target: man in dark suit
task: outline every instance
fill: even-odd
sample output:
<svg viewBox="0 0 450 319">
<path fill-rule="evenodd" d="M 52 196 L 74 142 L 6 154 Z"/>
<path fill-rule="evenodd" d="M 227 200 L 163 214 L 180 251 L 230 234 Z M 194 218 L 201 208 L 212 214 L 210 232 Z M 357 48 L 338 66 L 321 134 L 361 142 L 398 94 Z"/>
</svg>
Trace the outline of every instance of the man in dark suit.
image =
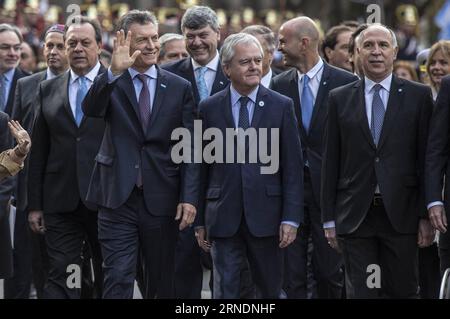
<svg viewBox="0 0 450 319">
<path fill-rule="evenodd" d="M 261 83 L 264 87 L 269 88 L 271 81 L 275 76 L 279 74 L 279 71 L 271 68 L 272 63 L 275 51 L 277 46 L 276 39 L 274 32 L 269 28 L 265 26 L 261 25 L 250 25 L 243 29 L 241 32 L 250 34 L 256 37 L 260 43 L 263 49 L 264 53 L 262 68 L 262 72 Z"/>
<path fill-rule="evenodd" d="M 318 53 L 319 33 L 316 24 L 308 17 L 300 17 L 288 21 L 280 27 L 279 38 L 279 50 L 283 55 L 285 65 L 294 68 L 275 77 L 271 85 L 272 89 L 293 99 L 302 143 L 305 196 L 305 222 L 302 231 L 293 244 L 287 249 L 285 281 L 287 285 L 285 288 L 288 298 L 307 298 L 307 276 L 308 240 L 311 235 L 313 244 L 312 259 L 312 266 L 317 286 L 317 298 L 340 298 L 343 285 L 343 275 L 341 270 L 342 258 L 336 251 L 330 248 L 324 235 L 321 219 L 320 200 L 320 189 L 322 154 L 322 141 L 328 108 L 327 99 L 328 91 L 358 79 L 348 72 L 333 67 L 322 61 Z"/>
<path fill-rule="evenodd" d="M 186 48 L 190 57 L 162 66 L 162 68 L 182 77 L 191 83 L 196 105 L 205 98 L 222 90 L 228 85 L 229 81 L 223 73 L 217 49 L 220 38 L 220 27 L 217 15 L 211 8 L 203 6 L 193 6 L 186 11 L 181 22 L 181 29 L 185 39 Z M 203 269 L 202 264 L 208 267 L 211 263 L 209 255 L 205 253 L 197 246 L 193 228 L 187 228 L 179 234 L 176 251 L 175 292 L 177 298 L 186 299 L 199 299 L 201 295 L 203 275 Z"/>
<path fill-rule="evenodd" d="M 14 92 L 17 80 L 27 75 L 18 68 L 20 57 L 21 44 L 23 40 L 22 36 L 18 28 L 7 24 L 0 24 L 0 111 L 4 112 L 11 115 L 12 106 L 14 102 Z M 9 206 L 13 189 L 14 182 L 14 178 L 9 177 L 0 182 L 0 219 L 3 226 L 3 233 L 6 237 L 10 235 L 9 228 L 6 232 L 6 226 L 8 226 Z M 0 271 L 1 278 L 10 278 L 13 274 L 12 258 L 11 242 L 5 238 L 4 246 L 0 249 L 10 258 L 4 258 L 4 267 Z M 7 146 L 8 140 L 1 141 Z"/>
<path fill-rule="evenodd" d="M 439 242 L 440 272 L 442 277 L 447 268 L 450 268 L 450 233 L 447 228 L 448 224 L 450 208 L 449 195 L 450 197 L 450 183 L 446 182 L 444 188 L 444 183 L 450 176 L 450 167 L 449 163 L 450 159 L 449 150 L 450 146 L 448 142 L 449 134 L 450 108 L 450 77 L 443 78 L 430 124 L 430 129 L 427 148 L 425 173 L 426 179 L 426 201 L 430 220 L 435 229 L 440 231 Z"/>
<path fill-rule="evenodd" d="M 30 138 L 27 132 L 21 127 L 19 123 L 12 121 L 8 124 L 8 116 L 5 112 L 0 112 L 0 181 L 2 181 L 2 189 L 11 192 L 13 184 L 11 176 L 13 176 L 23 168 L 23 163 L 28 153 L 31 146 Z M 13 272 L 13 258 L 11 244 L 8 202 L 3 202 L 0 204 L 8 208 L 0 212 L 0 279 L 9 278 Z M 10 148 L 12 144 L 12 135 L 16 138 L 17 145 L 12 149 Z"/>
<path fill-rule="evenodd" d="M 70 71 L 50 80 L 42 82 L 39 86 L 37 113 L 32 138 L 34 145 L 30 158 L 28 188 L 28 207 L 31 215 L 44 213 L 46 241 L 49 258 L 50 270 L 44 293 L 44 298 L 80 298 L 80 288 L 76 278 L 74 286 L 68 285 L 69 277 L 74 270 L 68 266 L 81 264 L 81 251 L 85 240 L 89 244 L 93 257 L 93 266 L 98 297 L 100 297 L 102 285 L 101 252 L 97 232 L 97 205 L 85 201 L 95 157 L 100 146 L 105 127 L 104 120 L 83 117 L 81 103 L 95 77 L 105 71 L 98 61 L 101 45 L 101 29 L 98 23 L 85 17 L 78 16 L 75 23 L 67 23 L 65 30 L 65 45 L 70 67 Z"/>
<path fill-rule="evenodd" d="M 189 82 L 156 66 L 159 48 L 156 17 L 148 11 L 131 10 L 120 19 L 117 26 L 117 35 L 110 69 L 95 81 L 84 102 L 83 110 L 87 116 L 105 118 L 106 128 L 101 147 L 96 158 L 87 199 L 99 205 L 99 237 L 104 258 L 104 269 L 105 275 L 104 298 L 132 298 L 138 253 L 141 249 L 146 287 L 144 298 L 164 298 L 173 297 L 174 259 L 175 246 L 178 233 L 176 221 L 180 221 L 179 230 L 193 223 L 196 213 L 197 197 L 194 188 L 197 177 L 196 168 L 189 165 L 177 165 L 171 158 L 171 148 L 175 142 L 171 140 L 172 131 L 179 127 L 193 128 L 196 107 Z"/>
<path fill-rule="evenodd" d="M 28 215 L 27 207 L 28 203 L 27 195 L 28 171 L 28 160 L 26 160 L 24 169 L 19 173 L 15 192 L 16 214 L 14 236 L 15 240 L 14 255 L 14 277 L 5 281 L 5 298 L 25 299 L 29 297 L 31 283 L 33 276 L 38 298 L 42 297 L 43 285 L 47 276 L 47 271 L 43 269 L 47 263 L 48 259 L 43 234 L 42 215 Z M 44 39 L 44 46 L 43 53 L 47 61 L 48 69 L 19 80 L 16 87 L 14 103 L 12 111 L 12 119 L 20 122 L 31 136 L 35 117 L 36 99 L 40 82 L 56 77 L 67 69 L 68 63 L 64 48 L 64 25 L 54 25 L 47 30 Z M 30 227 L 35 234 L 29 234 L 28 218 L 31 222 Z"/>
<path fill-rule="evenodd" d="M 238 129 L 236 140 L 246 140 L 245 135 L 253 133 L 257 139 L 262 128 L 268 130 L 269 140 L 259 140 L 260 150 L 265 148 L 273 154 L 280 154 L 277 159 L 271 159 L 278 164 L 275 169 L 267 174 L 263 172 L 265 166 L 254 148 L 248 145 L 234 147 L 235 143 L 224 143 L 218 147 L 223 149 L 217 153 L 226 154 L 227 163 L 222 159 L 218 161 L 209 161 L 202 164 L 202 180 L 198 187 L 202 189 L 196 230 L 198 242 L 201 247 L 208 251 L 210 241 L 214 272 L 214 298 L 240 298 L 241 265 L 248 260 L 252 277 L 257 289 L 259 298 L 278 298 L 281 290 L 282 274 L 282 259 L 281 248 L 287 247 L 295 239 L 298 227 L 303 218 L 302 195 L 302 161 L 300 141 L 296 124 L 292 101 L 260 85 L 262 69 L 263 51 L 259 41 L 249 34 L 241 33 L 227 37 L 221 50 L 221 61 L 224 71 L 231 80 L 231 86 L 200 103 L 200 114 L 204 131 L 213 128 L 226 137 L 226 131 Z M 279 132 L 278 139 L 270 141 L 274 130 Z M 229 162 L 229 154 L 235 154 L 233 160 Z M 244 154 L 243 162 L 239 154 Z M 209 240 L 205 238 L 205 228 Z M 232 144 L 234 149 L 228 149 Z M 275 149 L 269 145 L 276 145 Z"/>
<path fill-rule="evenodd" d="M 430 89 L 423 85 L 397 78 L 392 74 L 394 61 L 398 50 L 395 34 L 389 29 L 379 24 L 373 24 L 361 33 L 357 45 L 364 70 L 365 78 L 330 92 L 322 171 L 322 189 L 321 198 L 323 222 L 331 226 L 325 229 L 326 237 L 333 248 L 342 250 L 346 274 L 346 292 L 348 298 L 377 298 L 381 296 L 391 298 L 416 298 L 418 293 L 417 262 L 417 246 L 429 246 L 435 236 L 430 223 L 426 218 L 426 209 L 424 197 L 424 181 L 425 155 L 429 123 L 433 105 Z"/>
</svg>

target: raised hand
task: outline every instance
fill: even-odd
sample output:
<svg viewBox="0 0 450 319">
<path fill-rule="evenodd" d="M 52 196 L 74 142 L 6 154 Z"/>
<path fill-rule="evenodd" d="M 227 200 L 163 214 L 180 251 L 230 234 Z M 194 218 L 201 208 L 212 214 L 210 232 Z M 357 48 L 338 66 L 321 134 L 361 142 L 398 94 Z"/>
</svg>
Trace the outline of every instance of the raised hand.
<svg viewBox="0 0 450 319">
<path fill-rule="evenodd" d="M 130 45 L 132 33 L 131 31 L 128 31 L 126 38 L 125 36 L 124 29 L 116 32 L 116 39 L 114 40 L 114 44 L 111 63 L 111 71 L 114 76 L 120 75 L 126 70 L 133 65 L 137 57 L 141 54 L 141 50 L 136 50 L 130 57 Z"/>
<path fill-rule="evenodd" d="M 19 122 L 12 120 L 8 123 L 9 128 L 17 143 L 17 147 L 20 153 L 24 156 L 29 152 L 31 145 L 31 140 L 29 135 L 25 129 L 21 126 Z"/>
</svg>

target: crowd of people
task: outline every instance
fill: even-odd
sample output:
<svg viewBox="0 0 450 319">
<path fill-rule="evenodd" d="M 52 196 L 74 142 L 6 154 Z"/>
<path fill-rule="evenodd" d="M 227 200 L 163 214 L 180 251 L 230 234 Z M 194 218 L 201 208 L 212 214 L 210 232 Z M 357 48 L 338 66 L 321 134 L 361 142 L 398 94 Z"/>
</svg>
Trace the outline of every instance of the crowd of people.
<svg viewBox="0 0 450 319">
<path fill-rule="evenodd" d="M 305 15 L 286 20 L 275 30 L 263 25 L 249 25 L 224 39 L 216 11 L 206 6 L 191 6 L 181 18 L 181 33 L 159 34 L 157 17 L 149 11 L 131 10 L 118 19 L 111 51 L 105 50 L 103 29 L 97 20 L 75 15 L 65 25 L 53 24 L 42 34 L 46 68 L 37 71 L 37 62 L 18 27 L 0 23 L 0 278 L 4 278 L 4 298 L 29 298 L 33 286 L 39 298 L 71 299 L 84 298 L 132 298 L 135 280 L 144 298 L 201 299 L 205 267 L 212 270 L 209 285 L 214 299 L 292 298 L 437 298 L 444 271 L 450 267 L 450 249 L 447 221 L 449 187 L 445 182 L 449 167 L 450 79 L 450 41 L 442 40 L 417 55 L 417 61 L 396 60 L 399 50 L 396 32 L 381 24 L 361 24 L 349 21 L 333 27 L 322 35 L 315 21 Z M 196 121 L 201 121 L 201 134 L 214 142 L 214 156 L 227 154 L 227 161 L 198 159 L 195 137 Z M 261 172 L 268 162 L 261 156 L 252 157 L 253 144 L 279 155 L 278 170 L 267 175 Z M 192 134 L 183 143 L 183 162 L 174 161 L 173 152 L 179 146 L 172 133 L 181 127 Z M 81 269 L 80 285 L 67 284 L 73 264 Z M 233 128 L 234 138 L 244 144 L 231 147 L 220 138 L 228 134 Z M 368 280 L 374 265 L 380 268 L 379 278 L 370 286 Z M 15 207 L 15 226 L 10 230 L 9 213 Z M 277 134 L 268 138 L 259 129 L 276 130 Z M 257 142 L 247 133 L 256 128 Z M 283 57 L 275 65 L 275 54 Z"/>
</svg>

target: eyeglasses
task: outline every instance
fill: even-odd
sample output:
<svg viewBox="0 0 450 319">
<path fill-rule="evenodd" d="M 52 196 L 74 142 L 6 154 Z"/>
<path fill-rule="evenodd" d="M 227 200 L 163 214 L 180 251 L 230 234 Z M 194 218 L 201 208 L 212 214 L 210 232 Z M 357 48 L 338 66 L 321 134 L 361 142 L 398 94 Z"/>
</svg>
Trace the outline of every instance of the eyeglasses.
<svg viewBox="0 0 450 319">
<path fill-rule="evenodd" d="M 3 51 L 10 51 L 12 48 L 14 52 L 18 52 L 22 49 L 20 44 L 18 45 L 12 45 L 0 44 L 0 50 Z"/>
</svg>

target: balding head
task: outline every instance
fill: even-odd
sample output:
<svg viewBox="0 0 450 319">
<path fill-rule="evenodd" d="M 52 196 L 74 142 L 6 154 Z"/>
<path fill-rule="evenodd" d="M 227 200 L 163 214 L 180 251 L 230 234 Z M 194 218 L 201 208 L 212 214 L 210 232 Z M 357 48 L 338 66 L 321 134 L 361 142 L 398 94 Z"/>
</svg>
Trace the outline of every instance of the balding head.
<svg viewBox="0 0 450 319">
<path fill-rule="evenodd" d="M 320 34 L 317 26 L 315 22 L 311 18 L 304 16 L 298 17 L 290 20 L 285 23 L 282 27 L 288 28 L 292 31 L 294 36 L 298 38 L 299 40 L 305 37 L 309 38 L 312 46 L 317 46 L 319 42 Z"/>
<path fill-rule="evenodd" d="M 386 33 L 387 36 L 391 38 L 391 44 L 394 48 L 398 47 L 397 40 L 394 32 L 390 29 L 382 24 L 375 23 L 370 25 L 362 31 L 356 39 L 356 43 L 357 47 L 360 47 L 363 42 L 365 35 L 369 32 L 376 30 Z"/>
</svg>

